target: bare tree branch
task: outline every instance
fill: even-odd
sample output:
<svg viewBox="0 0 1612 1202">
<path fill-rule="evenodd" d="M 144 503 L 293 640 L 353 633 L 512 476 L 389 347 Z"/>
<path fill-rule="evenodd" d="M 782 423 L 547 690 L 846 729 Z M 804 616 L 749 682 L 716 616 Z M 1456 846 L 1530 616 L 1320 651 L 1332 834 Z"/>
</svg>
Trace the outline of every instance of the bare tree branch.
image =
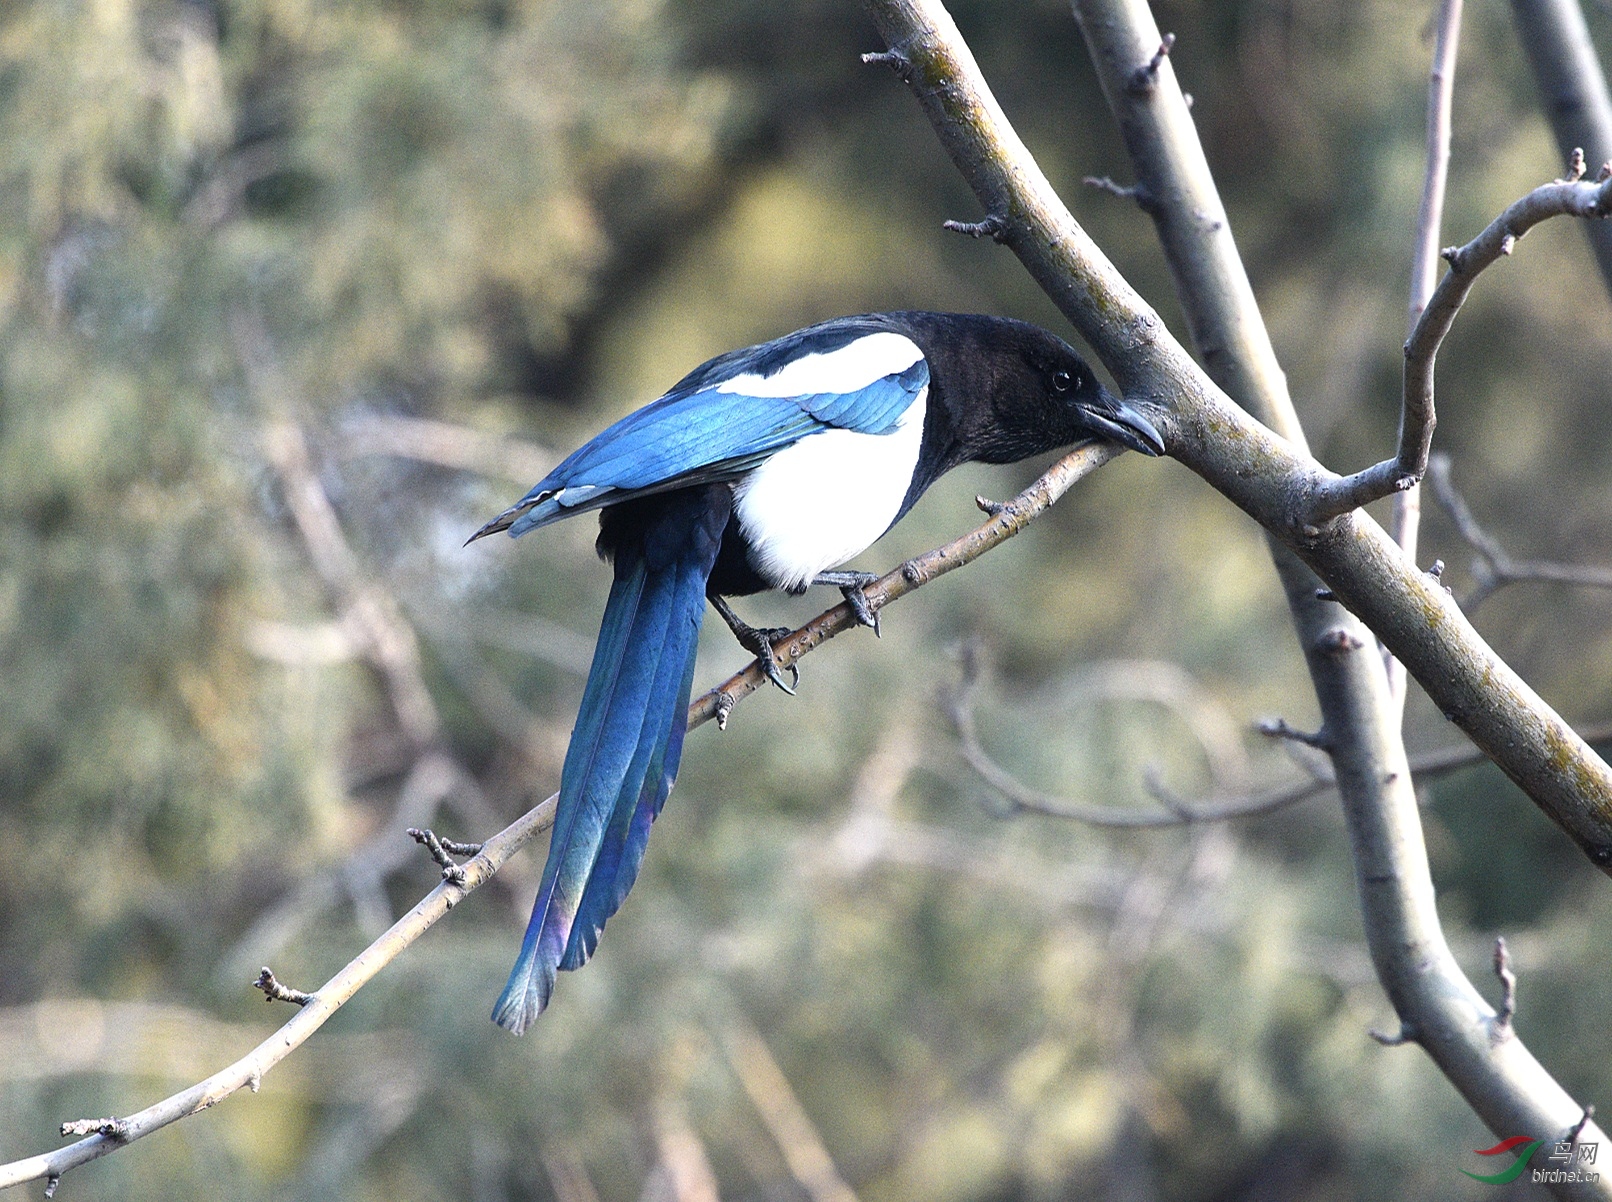
<svg viewBox="0 0 1612 1202">
<path fill-rule="evenodd" d="M 1450 152 L 1454 80 L 1463 7 L 1462 0 L 1441 0 L 1437 22 L 1437 32 L 1429 79 L 1424 186 L 1418 213 L 1413 249 L 1407 332 L 1415 327 L 1436 285 L 1441 244 L 1440 235 Z"/>
<path fill-rule="evenodd" d="M 265 1000 L 286 1002 L 300 1006 L 306 1005 L 313 1000 L 314 995 L 286 986 L 278 980 L 270 968 L 265 966 L 253 984 L 265 994 Z"/>
<path fill-rule="evenodd" d="M 1471 569 L 1475 582 L 1474 589 L 1459 601 L 1463 609 L 1470 614 L 1498 589 L 1518 582 L 1553 582 L 1593 588 L 1612 588 L 1612 569 L 1590 565 L 1575 565 L 1550 561 L 1514 559 L 1478 522 L 1451 478 L 1451 458 L 1444 454 L 1435 454 L 1430 458 L 1428 478 L 1436 497 L 1449 514 L 1462 537 L 1476 553 Z"/>
<path fill-rule="evenodd" d="M 1504 937 L 1496 937 L 1492 962 L 1495 975 L 1501 986 L 1502 992 L 1501 1003 L 1490 1022 L 1491 1038 L 1497 1041 L 1514 1037 L 1512 1022 L 1516 1012 L 1516 992 L 1517 977 L 1511 966 L 1510 957 Z"/>
<path fill-rule="evenodd" d="M 1337 791 L 1335 777 L 1313 775 L 1301 780 L 1256 791 L 1186 799 L 1166 791 L 1157 781 L 1147 781 L 1149 791 L 1167 806 L 1168 813 L 1133 813 L 1109 807 L 1092 807 L 1027 786 L 994 761 L 971 729 L 966 735 L 959 730 L 960 750 L 970 765 L 1019 812 L 1040 814 L 1107 828 L 1149 829 L 1223 821 L 1264 815 Z M 1467 743 L 1413 754 L 1408 758 L 1412 779 L 1418 786 L 1489 761 L 1482 751 Z M 1585 739 L 1596 744 L 1612 741 L 1612 723 L 1584 729 Z"/>
<path fill-rule="evenodd" d="M 984 675 L 975 647 L 965 647 L 959 685 L 942 700 L 965 760 L 1011 807 L 1013 813 L 1032 813 L 1112 829 L 1152 829 L 1261 816 L 1337 790 L 1336 774 L 1325 755 L 1299 756 L 1299 765 L 1309 773 L 1308 778 L 1247 791 L 1226 789 L 1223 762 L 1206 743 L 1215 784 L 1212 794 L 1188 800 L 1172 792 L 1150 774 L 1145 782 L 1148 791 L 1166 807 L 1163 811 L 1133 811 L 1105 805 L 1088 805 L 1026 785 L 994 759 L 978 736 L 974 715 L 980 683 Z M 1488 761 L 1486 756 L 1469 742 L 1410 754 L 1407 760 L 1413 781 L 1419 786 Z M 1258 725 L 1263 734 L 1297 741 L 1301 747 L 1318 742 L 1318 736 L 1294 730 L 1280 719 Z M 1588 742 L 1596 744 L 1612 741 L 1611 722 L 1584 727 L 1581 732 Z"/>
<path fill-rule="evenodd" d="M 1436 286 L 1451 136 L 1453 91 L 1463 0 L 1442 0 L 1429 82 L 1424 185 L 1413 243 L 1407 337 L 1412 333 Z M 1417 560 L 1421 504 L 1420 483 L 1395 494 L 1390 534 L 1412 562 Z M 1407 695 L 1407 675 L 1403 665 L 1384 649 L 1390 693 L 1402 719 Z"/>
<path fill-rule="evenodd" d="M 670 1202 L 720 1202 L 717 1181 L 703 1142 L 692 1125 L 683 1106 L 671 1097 L 661 1097 L 652 1108 L 650 1123 L 658 1153 L 658 1162 L 652 1172 L 652 1179 L 659 1177 L 658 1188 L 646 1189 L 646 1196 L 652 1198 L 669 1197 Z"/>
<path fill-rule="evenodd" d="M 1575 148 L 1583 148 L 1589 162 L 1598 164 L 1612 158 L 1612 98 L 1578 0 L 1511 0 L 1517 32 L 1532 67 L 1546 117 L 1551 124 L 1562 158 L 1569 158 Z M 1608 290 L 1612 290 L 1612 225 L 1588 222 L 1584 227 Z"/>
<path fill-rule="evenodd" d="M 523 483 L 544 478 L 560 458 L 547 448 L 533 443 L 449 423 L 382 414 L 369 414 L 343 422 L 339 446 L 343 455 L 350 458 L 372 455 L 388 455 Z"/>
<path fill-rule="evenodd" d="M 869 607 L 876 614 L 885 606 L 934 579 L 968 563 L 1020 532 L 1027 524 L 1057 501 L 1074 483 L 1123 451 L 1108 443 L 1089 443 L 1068 453 L 1011 502 L 1001 505 L 980 501 L 981 508 L 992 515 L 988 523 L 942 547 L 905 562 L 863 590 Z M 788 668 L 816 646 L 859 624 L 848 602 L 824 612 L 773 647 L 779 668 Z M 722 727 L 735 703 L 763 686 L 767 680 L 758 662 L 697 699 L 690 708 L 690 728 L 712 718 Z"/>
<path fill-rule="evenodd" d="M 1511 205 L 1469 244 L 1441 252 L 1450 267 L 1429 300 L 1404 347 L 1405 365 L 1398 455 L 1352 475 L 1328 481 L 1311 496 L 1307 521 L 1318 526 L 1363 505 L 1412 487 L 1426 472 L 1436 417 L 1434 402 L 1434 366 L 1437 352 L 1479 274 L 1501 258 L 1511 254 L 1517 241 L 1538 223 L 1558 215 L 1602 219 L 1612 215 L 1612 172 L 1603 169 L 1594 182 L 1582 181 L 1583 157 L 1578 150 L 1566 177 L 1538 187 Z"/>
<path fill-rule="evenodd" d="M 54 1183 L 63 1173 L 210 1107 L 246 1086 L 255 1092 L 264 1074 L 296 1050 L 365 984 L 466 897 L 492 877 L 530 838 L 551 827 L 557 795 L 552 795 L 481 845 L 481 851 L 458 868 L 350 963 L 306 999 L 294 1017 L 244 1057 L 192 1087 L 124 1118 L 83 1120 L 95 1134 L 55 1151 L 0 1165 L 0 1189 L 39 1179 Z M 1124 451 L 1110 443 L 1088 443 L 1069 452 L 1009 503 L 992 507 L 994 513 L 984 525 L 942 547 L 903 563 L 864 591 L 876 611 L 983 554 L 1012 537 L 1053 504 L 1077 481 Z M 848 604 L 843 603 L 819 615 L 776 645 L 780 662 L 793 663 L 856 622 Z M 726 713 L 765 682 L 758 665 L 753 664 L 692 703 L 687 716 L 690 730 Z"/>
<path fill-rule="evenodd" d="M 397 828 L 433 823 L 438 806 L 450 797 L 472 805 L 483 800 L 473 776 L 440 744 L 441 721 L 422 666 L 421 637 L 400 599 L 387 583 L 369 572 L 350 542 L 318 472 L 309 441 L 297 414 L 305 406 L 293 383 L 283 372 L 261 317 L 244 307 L 231 314 L 230 328 L 250 391 L 265 413 L 262 442 L 312 566 L 328 590 L 338 615 L 335 623 L 299 640 L 273 624 L 264 624 L 247 637 L 258 653 L 328 656 L 339 650 L 362 656 L 379 676 L 413 760 L 384 832 L 328 870 L 301 883 L 261 917 L 217 968 L 224 981 L 239 977 L 249 964 L 272 958 L 306 920 L 349 896 L 363 931 L 373 937 L 394 920 L 384 886 L 387 877 L 411 859 L 410 851 L 392 836 Z M 442 663 L 461 683 L 464 697 L 518 753 L 540 764 L 546 758 L 531 752 L 535 722 L 497 677 L 482 668 L 467 646 L 448 635 L 436 640 Z M 380 451 L 426 455 L 432 446 L 455 448 L 468 461 L 471 453 L 496 463 L 502 459 L 489 437 L 447 425 L 396 419 L 370 419 L 369 435 Z M 501 457 L 511 469 L 525 472 L 553 457 L 527 444 L 514 444 Z"/>
<path fill-rule="evenodd" d="M 492 877 L 502 864 L 531 838 L 551 824 L 555 798 L 550 798 L 487 841 L 481 854 L 464 865 L 466 878 L 462 885 L 444 881 L 338 973 L 318 989 L 288 1022 L 244 1057 L 201 1082 L 136 1113 L 118 1119 L 115 1134 L 98 1133 L 50 1153 L 0 1166 L 0 1189 L 38 1179 L 59 1179 L 62 1174 L 218 1103 L 244 1087 L 256 1091 L 264 1075 L 298 1048 L 365 984 L 469 894 Z"/>
<path fill-rule="evenodd" d="M 1289 595 L 1324 717 L 1319 744 L 1331 755 L 1350 833 L 1367 938 L 1377 974 L 1401 1018 L 1402 1033 L 1414 1033 L 1467 1101 L 1499 1133 L 1524 1117 L 1537 1125 L 1564 1120 L 1575 1104 L 1515 1038 L 1508 1041 L 1506 1055 L 1495 1052 L 1495 1018 L 1485 1018 L 1487 1006 L 1455 962 L 1439 924 L 1410 769 L 1399 730 L 1404 690 L 1396 699 L 1376 659 L 1347 650 L 1359 637 L 1345 630 L 1316 632 L 1300 591 L 1290 586 Z M 1127 28 L 1134 46 L 1145 46 L 1155 33 L 1146 5 L 1132 0 L 1076 0 L 1076 12 L 1091 14 L 1081 23 L 1089 42 L 1124 45 L 1115 28 Z M 1193 163 L 1202 158 L 1184 104 L 1174 107 L 1168 88 L 1140 103 L 1105 79 L 1105 91 L 1118 111 L 1138 110 L 1129 121 L 1152 122 L 1159 110 L 1175 107 L 1175 122 L 1155 148 Z M 1447 96 L 1431 105 L 1429 143 L 1441 141 L 1437 126 L 1442 120 L 1444 147 L 1431 147 L 1424 222 L 1436 247 L 1437 199 L 1447 147 Z M 1459 0 L 1446 0 L 1433 88 L 1452 73 Z M 1168 255 L 1237 258 L 1229 232 L 1226 238 L 1182 238 L 1167 246 Z M 1229 302 L 1182 292 L 1184 308 L 1205 315 L 1191 323 L 1195 331 Z M 1142 184 L 1151 187 L 1154 167 L 1127 138 Z M 1254 394 L 1255 413 L 1280 412 L 1279 400 Z M 1250 296 L 1239 318 L 1248 325 L 1261 322 Z M 1178 283 L 1190 274 L 1176 267 Z M 1165 206 L 1181 198 L 1165 193 Z M 1242 272 L 1234 261 L 1223 270 Z M 1178 214 L 1175 225 L 1191 228 Z"/>
<path fill-rule="evenodd" d="M 1568 820 L 1568 809 L 1600 811 L 1581 831 L 1580 841 L 1603 868 L 1612 867 L 1612 799 L 1609 769 L 1469 631 L 1451 623 L 1454 609 L 1364 515 L 1344 513 L 1323 528 L 1308 518 L 1316 496 L 1337 491 L 1340 481 L 1301 456 L 1296 422 L 1286 444 L 1250 422 L 1211 385 L 1064 208 L 998 108 L 949 15 L 935 0 L 866 0 L 890 49 L 907 63 L 914 90 L 949 152 L 988 210 L 1002 222 L 1002 236 L 1094 348 L 1128 393 L 1169 404 L 1169 450 L 1263 523 L 1321 573 L 1335 595 L 1366 619 L 1433 695 L 1509 712 L 1505 731 L 1446 708 L 1545 808 Z M 1313 586 L 1306 594 L 1283 572 L 1324 716 L 1350 830 L 1360 891 L 1376 969 L 1396 1008 L 1449 1077 L 1494 1129 L 1566 1131 L 1582 1111 L 1515 1038 L 1492 1046 L 1486 1026 L 1493 1012 L 1457 967 L 1439 929 L 1409 770 L 1380 657 L 1360 654 L 1365 639 L 1342 622 L 1309 637 L 1322 618 Z M 1142 182 L 1166 213 L 1186 193 L 1150 179 L 1203 160 L 1167 59 L 1159 62 L 1156 85 L 1143 95 L 1125 86 L 1161 40 L 1141 0 L 1076 0 L 1076 10 Z M 1543 758 L 1527 770 L 1500 745 L 1544 724 L 1568 739 L 1598 782 L 1550 788 L 1549 738 L 1532 750 Z M 1222 234 L 1224 219 L 1198 223 L 1211 238 L 1186 241 L 1184 256 L 1216 260 L 1215 274 L 1240 276 L 1228 230 L 1222 247 L 1200 245 Z M 1195 339 L 1201 324 L 1210 348 L 1222 331 L 1207 317 L 1216 300 L 1182 289 Z M 1470 671 L 1476 658 L 1488 662 L 1489 678 L 1453 690 L 1430 670 L 1439 657 L 1454 671 Z M 1279 424 L 1292 421 L 1280 389 L 1255 388 L 1253 396 Z M 1161 166 L 1136 146 L 1147 139 L 1173 152 Z M 1245 327 L 1260 324 L 1251 299 L 1230 315 Z M 1455 255 L 1451 277 L 1473 270 L 1482 254 Z M 1612 1197 L 1612 1183 L 1604 1189 L 1573 1186 L 1583 1196 Z M 1175 216 L 1178 229 L 1205 208 L 1200 204 Z M 1178 262 L 1165 237 L 1178 285 L 1189 265 Z M 1512 676 L 1498 691 L 1492 685 L 1496 670 Z M 1136 125 L 1158 132 L 1133 139 Z"/>
<path fill-rule="evenodd" d="M 975 706 L 980 674 L 975 656 L 965 655 L 962 681 L 946 700 L 946 709 L 958 738 L 959 750 L 972 769 L 1011 805 L 1015 812 L 1035 813 L 1104 828 L 1149 829 L 1219 821 L 1263 815 L 1329 791 L 1333 782 L 1319 778 L 1228 799 L 1207 799 L 1189 804 L 1174 797 L 1155 782 L 1149 781 L 1149 789 L 1165 806 L 1158 811 L 1138 810 L 1106 805 L 1086 805 L 1027 786 L 996 762 L 980 743 L 975 718 Z"/>
<path fill-rule="evenodd" d="M 1300 446 L 1252 420 L 1207 377 L 1064 207 L 989 93 L 945 10 L 925 0 L 865 0 L 873 20 L 917 84 L 913 90 L 950 154 L 986 209 L 1003 220 L 1003 239 L 1074 325 L 1131 399 L 1150 408 L 1172 454 L 1279 538 L 1324 579 L 1337 599 L 1377 633 L 1440 707 L 1605 871 L 1612 872 L 1612 769 L 1485 643 L 1440 586 L 1414 567 L 1369 516 L 1352 511 L 1319 528 L 1305 521 L 1309 497 L 1339 478 L 1306 455 Z M 1345 616 L 1335 607 L 1327 612 L 1342 631 Z M 1158 44 L 1155 40 L 1132 63 L 1146 62 Z M 1159 77 L 1174 77 L 1167 59 Z"/>
<path fill-rule="evenodd" d="M 433 743 L 440 731 L 440 719 L 421 672 L 418 639 L 391 594 L 368 577 L 344 535 L 334 509 L 315 472 L 305 434 L 297 420 L 290 385 L 281 372 L 260 319 L 242 309 L 232 314 L 231 329 L 251 391 L 269 414 L 262 436 L 263 453 L 277 474 L 287 505 L 317 573 L 334 595 L 348 632 L 364 636 L 364 653 L 381 674 L 400 726 L 418 748 Z"/>
<path fill-rule="evenodd" d="M 723 1050 L 738 1079 L 776 1143 L 793 1177 L 813 1202 L 857 1202 L 857 1196 L 840 1174 L 817 1130 L 764 1039 L 748 1022 L 731 1014 L 724 1021 L 721 1035 Z"/>
</svg>

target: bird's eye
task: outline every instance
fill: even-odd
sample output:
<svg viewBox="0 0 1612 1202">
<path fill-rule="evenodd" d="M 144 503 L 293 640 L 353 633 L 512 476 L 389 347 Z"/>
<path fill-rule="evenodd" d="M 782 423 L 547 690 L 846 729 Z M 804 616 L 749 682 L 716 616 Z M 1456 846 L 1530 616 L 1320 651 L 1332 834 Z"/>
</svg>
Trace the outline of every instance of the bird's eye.
<svg viewBox="0 0 1612 1202">
<path fill-rule="evenodd" d="M 1060 393 L 1066 392 L 1072 387 L 1074 382 L 1070 373 L 1061 369 L 1054 372 L 1052 379 L 1054 390 Z"/>
</svg>

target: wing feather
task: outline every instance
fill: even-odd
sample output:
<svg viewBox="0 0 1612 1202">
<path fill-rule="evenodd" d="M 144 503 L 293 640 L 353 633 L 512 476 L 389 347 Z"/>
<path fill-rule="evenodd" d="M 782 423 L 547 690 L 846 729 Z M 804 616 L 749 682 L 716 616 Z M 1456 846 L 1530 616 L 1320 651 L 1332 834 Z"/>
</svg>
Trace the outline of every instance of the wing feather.
<svg viewBox="0 0 1612 1202">
<path fill-rule="evenodd" d="M 676 390 L 621 419 L 569 456 L 514 506 L 486 525 L 478 536 L 507 528 L 515 536 L 563 518 L 656 492 L 739 478 L 778 451 L 824 429 L 842 429 L 871 434 L 888 434 L 930 382 L 927 364 L 915 343 L 888 331 L 861 331 L 853 338 L 839 341 L 826 351 L 806 351 L 763 376 L 753 364 L 768 361 L 765 356 L 730 357 L 729 370 L 716 379 L 708 369 L 696 370 Z M 844 390 L 773 396 L 769 381 L 782 379 L 808 387 L 813 379 L 839 384 Z"/>
</svg>

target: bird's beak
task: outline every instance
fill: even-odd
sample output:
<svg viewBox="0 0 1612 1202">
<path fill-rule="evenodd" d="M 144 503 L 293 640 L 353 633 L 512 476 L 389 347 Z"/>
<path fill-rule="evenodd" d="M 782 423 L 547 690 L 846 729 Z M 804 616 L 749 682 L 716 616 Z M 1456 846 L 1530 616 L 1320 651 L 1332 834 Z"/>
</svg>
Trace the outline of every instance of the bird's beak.
<svg viewBox="0 0 1612 1202">
<path fill-rule="evenodd" d="M 1098 403 L 1082 407 L 1087 423 L 1101 435 L 1147 456 L 1156 457 L 1165 454 L 1165 446 L 1159 431 L 1134 405 L 1105 391 Z"/>
</svg>

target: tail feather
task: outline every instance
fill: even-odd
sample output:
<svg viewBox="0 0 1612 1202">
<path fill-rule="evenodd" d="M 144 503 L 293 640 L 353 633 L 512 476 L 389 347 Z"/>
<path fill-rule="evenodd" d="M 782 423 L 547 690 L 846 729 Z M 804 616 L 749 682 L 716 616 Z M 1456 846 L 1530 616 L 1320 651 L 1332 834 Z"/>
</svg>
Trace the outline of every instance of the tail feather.
<svg viewBox="0 0 1612 1202">
<path fill-rule="evenodd" d="M 547 1007 L 558 968 L 578 967 L 596 947 L 599 931 L 624 898 L 640 864 L 650 823 L 669 792 L 679 761 L 698 633 L 705 605 L 705 590 L 726 516 L 727 490 L 718 486 L 723 504 L 717 513 L 701 490 L 660 501 L 657 519 L 633 545 L 617 546 L 615 578 L 566 759 L 548 859 L 519 957 L 493 1013 L 494 1022 L 519 1034 Z"/>
<path fill-rule="evenodd" d="M 698 635 L 703 616 L 705 573 L 684 569 L 688 578 L 678 581 L 679 594 L 691 600 L 689 609 L 672 620 L 656 681 L 656 696 L 650 700 L 634 763 L 629 770 L 581 900 L 560 969 L 571 970 L 581 967 L 592 955 L 605 922 L 618 910 L 634 883 L 647 845 L 649 830 L 669 794 L 678 769 L 686 727 L 685 716 L 690 696 Z"/>
<path fill-rule="evenodd" d="M 615 788 L 630 766 L 644 714 L 629 712 L 645 696 L 664 630 L 664 608 L 645 596 L 650 581 L 641 561 L 626 574 L 618 573 L 606 610 L 577 721 L 562 770 L 562 783 L 548 858 L 519 957 L 492 1016 L 497 1023 L 519 1034 L 547 1005 L 581 895 L 616 799 Z"/>
</svg>

